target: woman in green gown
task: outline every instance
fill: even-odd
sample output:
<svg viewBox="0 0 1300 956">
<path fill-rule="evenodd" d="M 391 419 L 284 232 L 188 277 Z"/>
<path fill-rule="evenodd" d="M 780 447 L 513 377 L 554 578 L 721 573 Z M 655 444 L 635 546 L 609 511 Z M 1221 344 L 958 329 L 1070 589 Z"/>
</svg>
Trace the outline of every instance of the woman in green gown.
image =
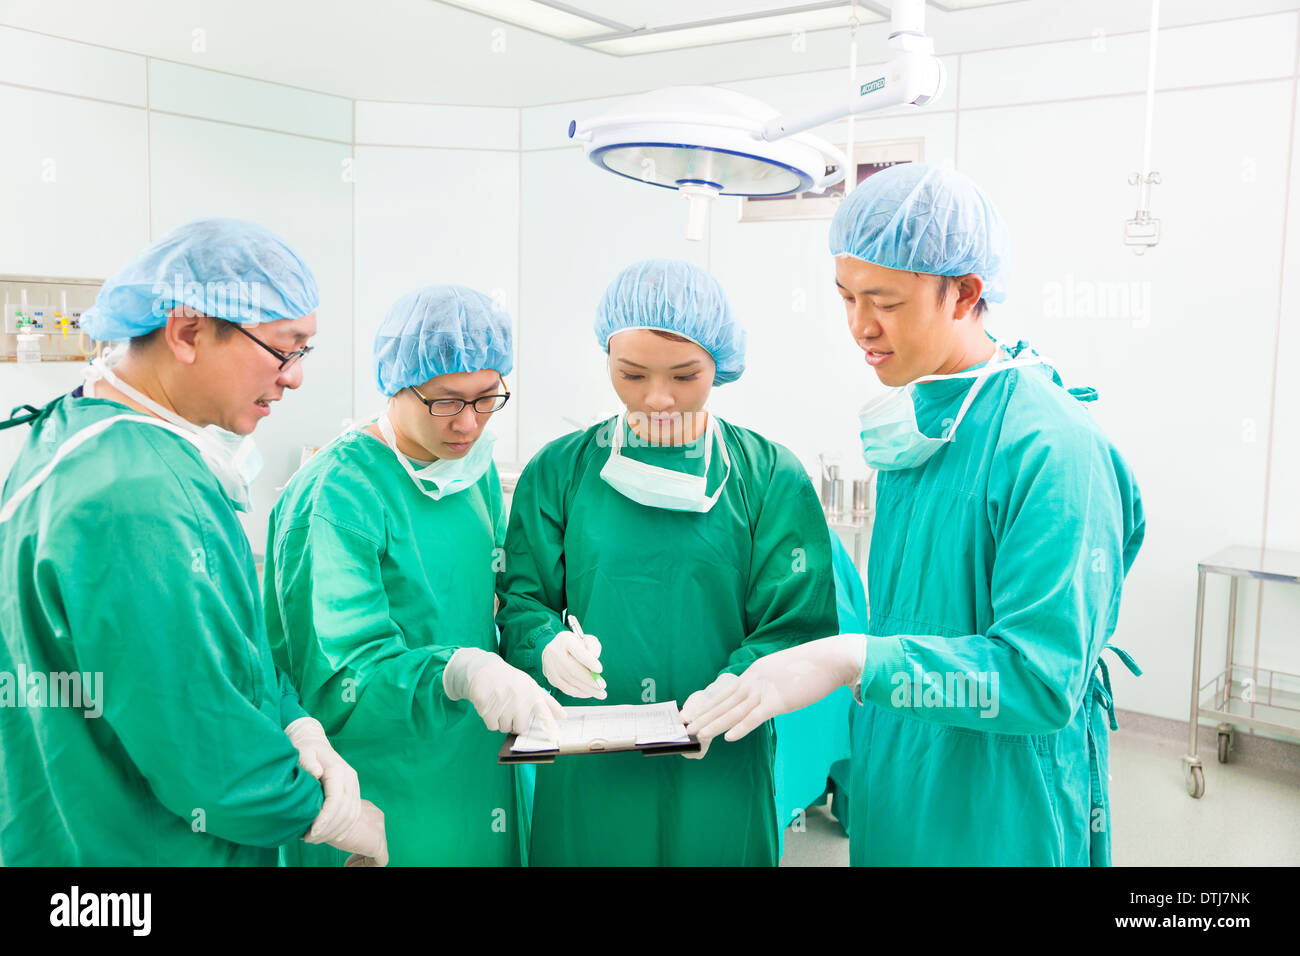
<svg viewBox="0 0 1300 956">
<path fill-rule="evenodd" d="M 836 609 L 828 528 L 806 471 L 790 451 L 745 428 L 721 421 L 704 410 L 712 386 L 737 380 L 744 367 L 745 335 L 716 280 L 695 266 L 675 260 L 645 260 L 626 268 L 608 288 L 596 322 L 597 339 L 610 356 L 610 377 L 627 413 L 547 444 L 524 470 L 514 495 L 497 618 L 506 660 L 555 688 L 562 703 L 638 704 L 685 700 L 694 693 L 715 693 L 761 656 L 835 631 Z M 538 865 L 775 865 L 779 835 L 774 800 L 774 735 L 770 724 L 737 745 L 718 741 L 696 759 L 623 753 L 564 758 L 537 768 L 530 861 Z M 575 617 L 585 637 L 568 629 L 568 615 Z"/>
<path fill-rule="evenodd" d="M 290 482 L 270 518 L 265 577 L 268 632 L 276 662 L 289 674 L 310 709 L 366 783 L 368 797 L 384 810 L 392 865 L 519 865 L 521 841 L 514 769 L 495 760 L 503 739 L 495 730 L 526 730 L 532 710 L 558 717 L 560 706 L 528 676 L 506 665 L 498 655 L 493 603 L 504 525 L 501 489 L 485 425 L 508 398 L 502 377 L 513 367 L 510 317 L 484 295 L 459 286 L 430 286 L 405 295 L 391 308 L 377 334 L 374 357 L 378 385 L 391 401 L 378 421 L 344 434 L 312 458 Z M 287 862 L 309 865 L 342 864 L 342 856 L 328 848 L 286 847 Z M 483 721 L 456 700 L 468 698 Z"/>
</svg>

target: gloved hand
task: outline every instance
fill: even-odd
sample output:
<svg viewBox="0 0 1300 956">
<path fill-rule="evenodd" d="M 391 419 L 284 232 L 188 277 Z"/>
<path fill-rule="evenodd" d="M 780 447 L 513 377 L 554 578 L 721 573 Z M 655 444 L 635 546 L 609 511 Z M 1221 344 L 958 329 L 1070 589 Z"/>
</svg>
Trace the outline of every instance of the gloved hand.
<svg viewBox="0 0 1300 956">
<path fill-rule="evenodd" d="M 468 698 L 488 729 L 520 734 L 526 733 L 535 715 L 541 732 L 552 739 L 558 738 L 558 729 L 555 722 L 564 716 L 563 707 L 526 673 L 506 663 L 499 655 L 477 648 L 458 648 L 444 669 L 444 689 L 451 700 Z"/>
<path fill-rule="evenodd" d="M 320 723 L 312 717 L 303 717 L 294 721 L 285 728 L 285 732 L 298 751 L 300 765 L 315 778 L 321 781 L 325 799 L 321 810 L 304 840 L 310 843 L 335 843 L 335 839 L 355 826 L 361 814 L 361 797 L 357 773 L 331 746 Z"/>
<path fill-rule="evenodd" d="M 685 716 L 688 712 L 692 714 L 708 709 L 711 703 L 726 695 L 740 678 L 736 675 L 729 672 L 722 674 L 708 686 L 690 695 L 680 713 L 684 722 L 686 722 Z M 698 753 L 683 753 L 682 756 L 689 759 L 701 759 L 707 754 L 711 738 L 699 738 L 701 749 Z"/>
<path fill-rule="evenodd" d="M 345 866 L 369 866 L 386 867 L 389 859 L 387 845 L 384 813 L 375 805 L 364 798 L 360 803 L 360 814 L 355 824 L 335 839 L 328 841 L 332 846 L 353 853 L 345 862 Z"/>
<path fill-rule="evenodd" d="M 719 697 L 705 698 L 693 695 L 680 715 L 689 732 L 703 741 L 724 732 L 727 742 L 740 739 L 772 717 L 797 710 L 822 699 L 840 687 L 853 684 L 861 679 L 866 653 L 866 636 L 862 634 L 842 634 L 810 642 L 759 658 Z"/>
<path fill-rule="evenodd" d="M 592 671 L 598 674 L 604 669 L 599 659 L 601 645 L 593 635 L 579 635 L 567 630 L 562 631 L 546 645 L 541 654 L 542 669 L 547 680 L 560 691 L 573 697 L 603 699 L 607 697 L 604 678 L 592 678 Z"/>
</svg>

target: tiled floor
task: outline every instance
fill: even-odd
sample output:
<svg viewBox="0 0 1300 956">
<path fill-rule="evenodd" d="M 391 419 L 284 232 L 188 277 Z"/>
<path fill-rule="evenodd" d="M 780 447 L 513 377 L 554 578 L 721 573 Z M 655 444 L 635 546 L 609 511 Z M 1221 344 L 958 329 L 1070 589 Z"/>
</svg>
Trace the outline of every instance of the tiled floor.
<svg viewBox="0 0 1300 956">
<path fill-rule="evenodd" d="M 1200 755 L 1205 763 L 1206 793 L 1197 801 L 1186 794 L 1181 759 L 1186 743 L 1122 730 L 1111 736 L 1111 793 L 1113 824 L 1112 854 L 1115 865 L 1194 866 L 1231 866 L 1276 865 L 1300 866 L 1300 771 L 1241 761 L 1219 765 L 1212 751 Z M 848 841 L 824 805 L 810 809 L 803 832 L 787 829 L 781 866 L 848 866 Z"/>
<path fill-rule="evenodd" d="M 1187 742 L 1121 731 L 1112 735 L 1111 793 L 1114 822 L 1112 851 L 1115 865 L 1204 866 L 1300 865 L 1300 772 L 1249 762 L 1218 763 L 1213 750 L 1200 754 L 1205 770 L 1206 788 L 1203 798 L 1193 799 L 1186 794 L 1181 760 Z"/>
<path fill-rule="evenodd" d="M 849 842 L 838 822 L 829 813 L 829 804 L 824 804 L 807 810 L 805 821 L 805 830 L 800 832 L 787 827 L 784 837 L 784 853 L 779 865 L 795 867 L 805 866 L 814 867 L 849 866 Z"/>
</svg>

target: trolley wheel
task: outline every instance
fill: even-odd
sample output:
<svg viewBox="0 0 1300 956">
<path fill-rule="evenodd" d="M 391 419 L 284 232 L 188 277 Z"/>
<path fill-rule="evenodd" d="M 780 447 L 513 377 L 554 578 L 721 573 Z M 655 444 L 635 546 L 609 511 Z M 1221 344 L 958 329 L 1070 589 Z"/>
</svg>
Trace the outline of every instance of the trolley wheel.
<svg viewBox="0 0 1300 956">
<path fill-rule="evenodd" d="M 1194 766 L 1187 769 L 1185 773 L 1185 781 L 1188 794 L 1193 798 L 1198 799 L 1202 797 L 1205 791 L 1205 786 L 1203 768 L 1199 766 Z"/>
<path fill-rule="evenodd" d="M 1217 741 L 1217 751 L 1218 763 L 1228 763 L 1228 755 L 1231 742 L 1231 732 L 1219 731 Z"/>
</svg>

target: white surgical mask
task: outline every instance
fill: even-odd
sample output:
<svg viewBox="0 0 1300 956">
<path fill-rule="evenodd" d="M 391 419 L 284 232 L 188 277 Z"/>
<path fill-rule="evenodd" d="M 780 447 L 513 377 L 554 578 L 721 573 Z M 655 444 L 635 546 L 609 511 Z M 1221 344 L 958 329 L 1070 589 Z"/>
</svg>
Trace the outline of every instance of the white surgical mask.
<svg viewBox="0 0 1300 956">
<path fill-rule="evenodd" d="M 179 429 L 176 433 L 190 441 L 199 452 L 204 462 L 217 479 L 230 502 L 238 511 L 247 512 L 251 510 L 251 484 L 262 468 L 262 458 L 251 435 L 241 436 L 215 426 L 200 427 L 169 410 L 116 376 L 105 358 L 96 358 L 83 376 L 87 389 L 93 390 L 95 381 L 103 379 L 120 392 Z M 107 357 L 114 361 L 121 356 L 123 350 L 116 350 Z"/>
<path fill-rule="evenodd" d="M 626 497 L 646 506 L 669 510 L 706 513 L 716 504 L 729 477 L 731 469 L 730 457 L 717 425 L 716 417 L 710 413 L 706 429 L 702 475 L 689 475 L 625 457 L 622 453 L 624 423 L 620 415 L 612 427 L 610 455 L 600 474 L 602 479 Z M 719 446 L 726 470 L 722 481 L 712 495 L 707 495 L 707 478 L 715 439 Z"/>
<path fill-rule="evenodd" d="M 920 466 L 946 444 L 952 441 L 959 425 L 985 382 L 993 375 L 1005 370 L 1044 362 L 1041 356 L 1032 354 L 953 374 L 923 376 L 904 386 L 896 388 L 864 405 L 859 411 L 860 435 L 864 459 L 869 467 L 884 471 L 907 469 Z M 927 437 L 917 426 L 914 397 L 915 386 L 923 383 L 958 379 L 972 378 L 976 380 L 968 391 L 954 421 L 940 438 Z"/>
<path fill-rule="evenodd" d="M 399 463 L 421 492 L 434 500 L 458 493 L 478 482 L 493 464 L 492 449 L 496 436 L 484 430 L 465 455 L 458 459 L 440 459 L 418 469 L 414 468 L 408 459 L 398 449 L 393 426 L 386 411 L 376 422 L 387 445 L 393 452 Z M 431 490 L 425 483 L 433 485 Z"/>
</svg>

